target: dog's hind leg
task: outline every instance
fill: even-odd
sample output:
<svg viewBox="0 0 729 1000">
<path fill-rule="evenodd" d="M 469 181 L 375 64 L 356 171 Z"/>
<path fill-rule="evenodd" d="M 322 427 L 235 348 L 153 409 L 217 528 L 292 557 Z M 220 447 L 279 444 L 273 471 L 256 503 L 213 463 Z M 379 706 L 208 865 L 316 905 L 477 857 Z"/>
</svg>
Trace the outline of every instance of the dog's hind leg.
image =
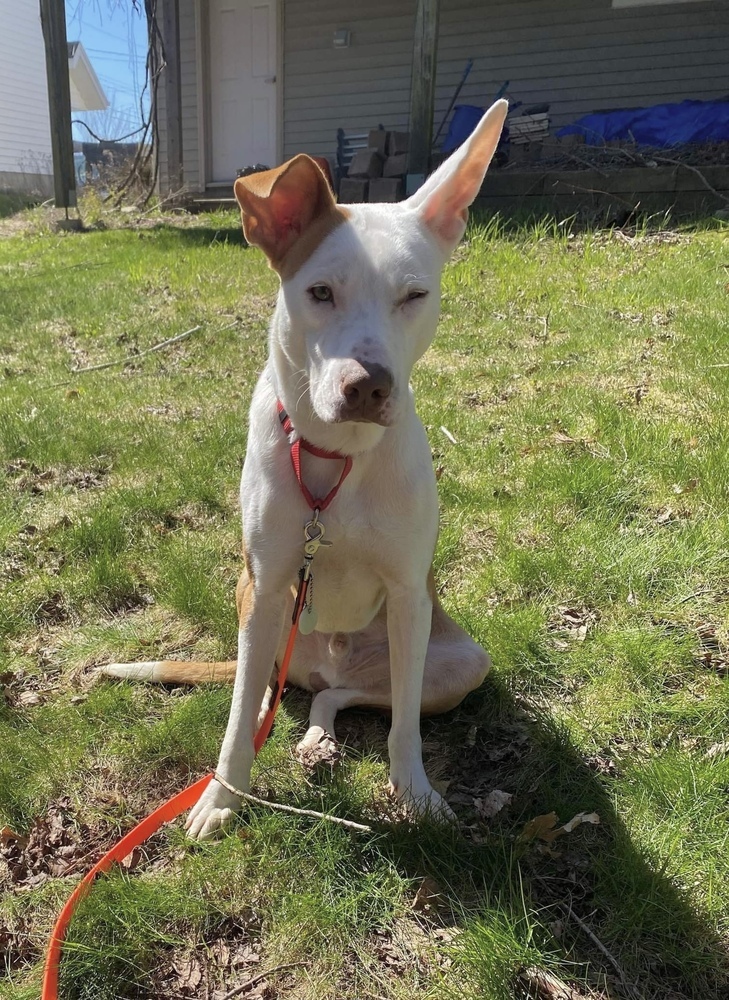
<svg viewBox="0 0 729 1000">
<path fill-rule="evenodd" d="M 296 755 L 300 762 L 308 767 L 318 763 L 335 763 L 340 757 L 335 730 L 335 719 L 338 711 L 351 707 L 368 707 L 388 710 L 390 705 L 390 692 L 386 686 L 382 690 L 369 691 L 341 688 L 328 688 L 315 693 L 312 700 L 309 718 L 309 727 L 306 734 L 296 748 Z M 387 679 L 383 671 L 383 680 Z"/>
</svg>

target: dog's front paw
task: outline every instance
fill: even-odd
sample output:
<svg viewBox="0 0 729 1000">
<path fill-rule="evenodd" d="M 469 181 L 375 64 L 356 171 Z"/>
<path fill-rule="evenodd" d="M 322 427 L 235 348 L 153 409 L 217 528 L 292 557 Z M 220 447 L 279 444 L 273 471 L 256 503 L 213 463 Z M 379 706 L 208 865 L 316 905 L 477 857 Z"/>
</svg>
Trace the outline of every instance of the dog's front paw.
<svg viewBox="0 0 729 1000">
<path fill-rule="evenodd" d="M 455 814 L 442 795 L 431 787 L 429 783 L 414 785 L 399 785 L 391 778 L 387 790 L 396 798 L 409 817 L 430 819 L 440 822 L 452 822 L 456 820 Z"/>
<path fill-rule="evenodd" d="M 197 803 L 191 810 L 186 822 L 185 827 L 190 837 L 197 840 L 207 840 L 219 835 L 230 825 L 241 806 L 240 798 L 227 790 L 217 780 L 212 780 L 206 787 Z"/>
</svg>

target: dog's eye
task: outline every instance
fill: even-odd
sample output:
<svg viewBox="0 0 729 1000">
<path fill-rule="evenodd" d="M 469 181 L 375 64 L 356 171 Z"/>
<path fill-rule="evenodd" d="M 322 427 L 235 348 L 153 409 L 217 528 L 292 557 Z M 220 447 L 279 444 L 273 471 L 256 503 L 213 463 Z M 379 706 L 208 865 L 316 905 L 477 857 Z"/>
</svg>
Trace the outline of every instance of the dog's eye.
<svg viewBox="0 0 729 1000">
<path fill-rule="evenodd" d="M 428 292 L 423 288 L 412 288 L 407 294 L 400 304 L 401 305 L 405 306 L 412 302 L 417 302 L 418 299 L 424 299 Z"/>
<path fill-rule="evenodd" d="M 319 302 L 333 302 L 333 293 L 330 287 L 323 284 L 311 286 L 308 291 L 313 300 Z"/>
</svg>

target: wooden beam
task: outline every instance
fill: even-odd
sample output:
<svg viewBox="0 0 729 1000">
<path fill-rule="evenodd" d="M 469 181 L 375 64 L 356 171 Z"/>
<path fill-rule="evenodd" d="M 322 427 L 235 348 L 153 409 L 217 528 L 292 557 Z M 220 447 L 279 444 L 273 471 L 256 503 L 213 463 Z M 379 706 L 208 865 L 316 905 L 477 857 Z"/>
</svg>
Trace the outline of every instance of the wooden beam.
<svg viewBox="0 0 729 1000">
<path fill-rule="evenodd" d="M 41 21 L 45 47 L 54 180 L 55 201 L 56 207 L 67 209 L 76 205 L 76 190 L 72 135 L 69 66 L 64 0 L 40 0 Z"/>
<path fill-rule="evenodd" d="M 168 188 L 167 195 L 178 192 L 182 189 L 184 181 L 183 166 L 180 49 L 179 12 L 179 0 L 164 0 L 162 31 L 164 45 L 165 69 L 164 74 Z"/>
<path fill-rule="evenodd" d="M 440 0 L 417 0 L 413 55 L 410 109 L 410 141 L 408 159 L 408 175 L 424 177 L 429 172 L 432 137 L 437 56 L 438 28 Z"/>
</svg>

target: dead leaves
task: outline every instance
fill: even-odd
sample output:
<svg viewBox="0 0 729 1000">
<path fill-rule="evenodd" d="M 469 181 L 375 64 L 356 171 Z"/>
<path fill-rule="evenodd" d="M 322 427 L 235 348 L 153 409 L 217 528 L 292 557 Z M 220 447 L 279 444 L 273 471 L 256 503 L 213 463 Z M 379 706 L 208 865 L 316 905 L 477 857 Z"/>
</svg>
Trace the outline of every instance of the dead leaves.
<svg viewBox="0 0 729 1000">
<path fill-rule="evenodd" d="M 154 975 L 154 995 L 163 998 L 205 998 L 211 1000 L 221 1000 L 234 990 L 247 998 L 271 996 L 267 975 L 258 973 L 262 959 L 260 939 L 260 920 L 251 910 L 234 919 L 229 917 L 217 930 L 215 937 L 201 942 L 195 947 L 181 947 L 170 950 L 158 965 Z"/>
<path fill-rule="evenodd" d="M 519 973 L 519 984 L 526 989 L 529 1000 L 585 1000 L 585 994 L 579 991 L 571 985 L 563 981 L 548 970 L 534 966 L 529 966 Z"/>
<path fill-rule="evenodd" d="M 31 937 L 31 930 L 26 921 L 21 918 L 15 919 L 10 924 L 6 919 L 0 918 L 0 976 L 17 969 L 38 959 L 39 951 Z"/>
<path fill-rule="evenodd" d="M 570 642 L 584 642 L 589 632 L 599 620 L 597 612 L 584 606 L 560 605 L 548 626 L 549 631 L 559 634 L 562 638 L 556 638 L 553 642 L 554 648 L 563 651 L 569 648 Z"/>
<path fill-rule="evenodd" d="M 576 438 L 561 430 L 556 430 L 550 436 L 532 444 L 524 446 L 521 450 L 522 455 L 534 453 L 552 448 L 560 448 L 565 450 L 570 456 L 575 457 L 586 454 L 596 458 L 608 458 L 610 454 L 609 450 L 599 443 L 594 437 L 582 437 Z"/>
<path fill-rule="evenodd" d="M 27 835 L 20 835 L 6 825 L 0 832 L 0 857 L 5 863 L 9 883 L 18 890 L 36 888 L 53 878 L 63 877 L 83 871 L 95 861 L 109 845 L 115 835 L 110 831 L 92 830 L 89 826 L 76 820 L 68 796 L 51 803 L 46 813 L 34 820 Z"/>
<path fill-rule="evenodd" d="M 699 642 L 699 649 L 696 656 L 696 661 L 701 667 L 714 671 L 720 676 L 726 676 L 729 672 L 729 640 L 726 634 L 721 632 L 717 626 L 712 623 L 706 622 L 697 625 L 696 630 Z"/>
<path fill-rule="evenodd" d="M 42 469 L 33 462 L 20 458 L 8 463 L 5 468 L 6 474 L 10 479 L 14 488 L 18 491 L 38 496 L 58 487 L 68 487 L 81 491 L 102 487 L 112 465 L 103 458 L 87 469 L 73 468 L 62 469 L 54 468 Z"/>
<path fill-rule="evenodd" d="M 519 841 L 526 844 L 538 841 L 542 841 L 541 850 L 553 856 L 558 856 L 557 852 L 553 851 L 550 846 L 560 837 L 569 833 L 582 824 L 599 825 L 601 821 L 599 815 L 594 812 L 581 812 L 572 817 L 568 822 L 558 827 L 558 818 L 556 812 L 552 812 L 535 817 L 526 823 L 519 836 Z"/>
</svg>

